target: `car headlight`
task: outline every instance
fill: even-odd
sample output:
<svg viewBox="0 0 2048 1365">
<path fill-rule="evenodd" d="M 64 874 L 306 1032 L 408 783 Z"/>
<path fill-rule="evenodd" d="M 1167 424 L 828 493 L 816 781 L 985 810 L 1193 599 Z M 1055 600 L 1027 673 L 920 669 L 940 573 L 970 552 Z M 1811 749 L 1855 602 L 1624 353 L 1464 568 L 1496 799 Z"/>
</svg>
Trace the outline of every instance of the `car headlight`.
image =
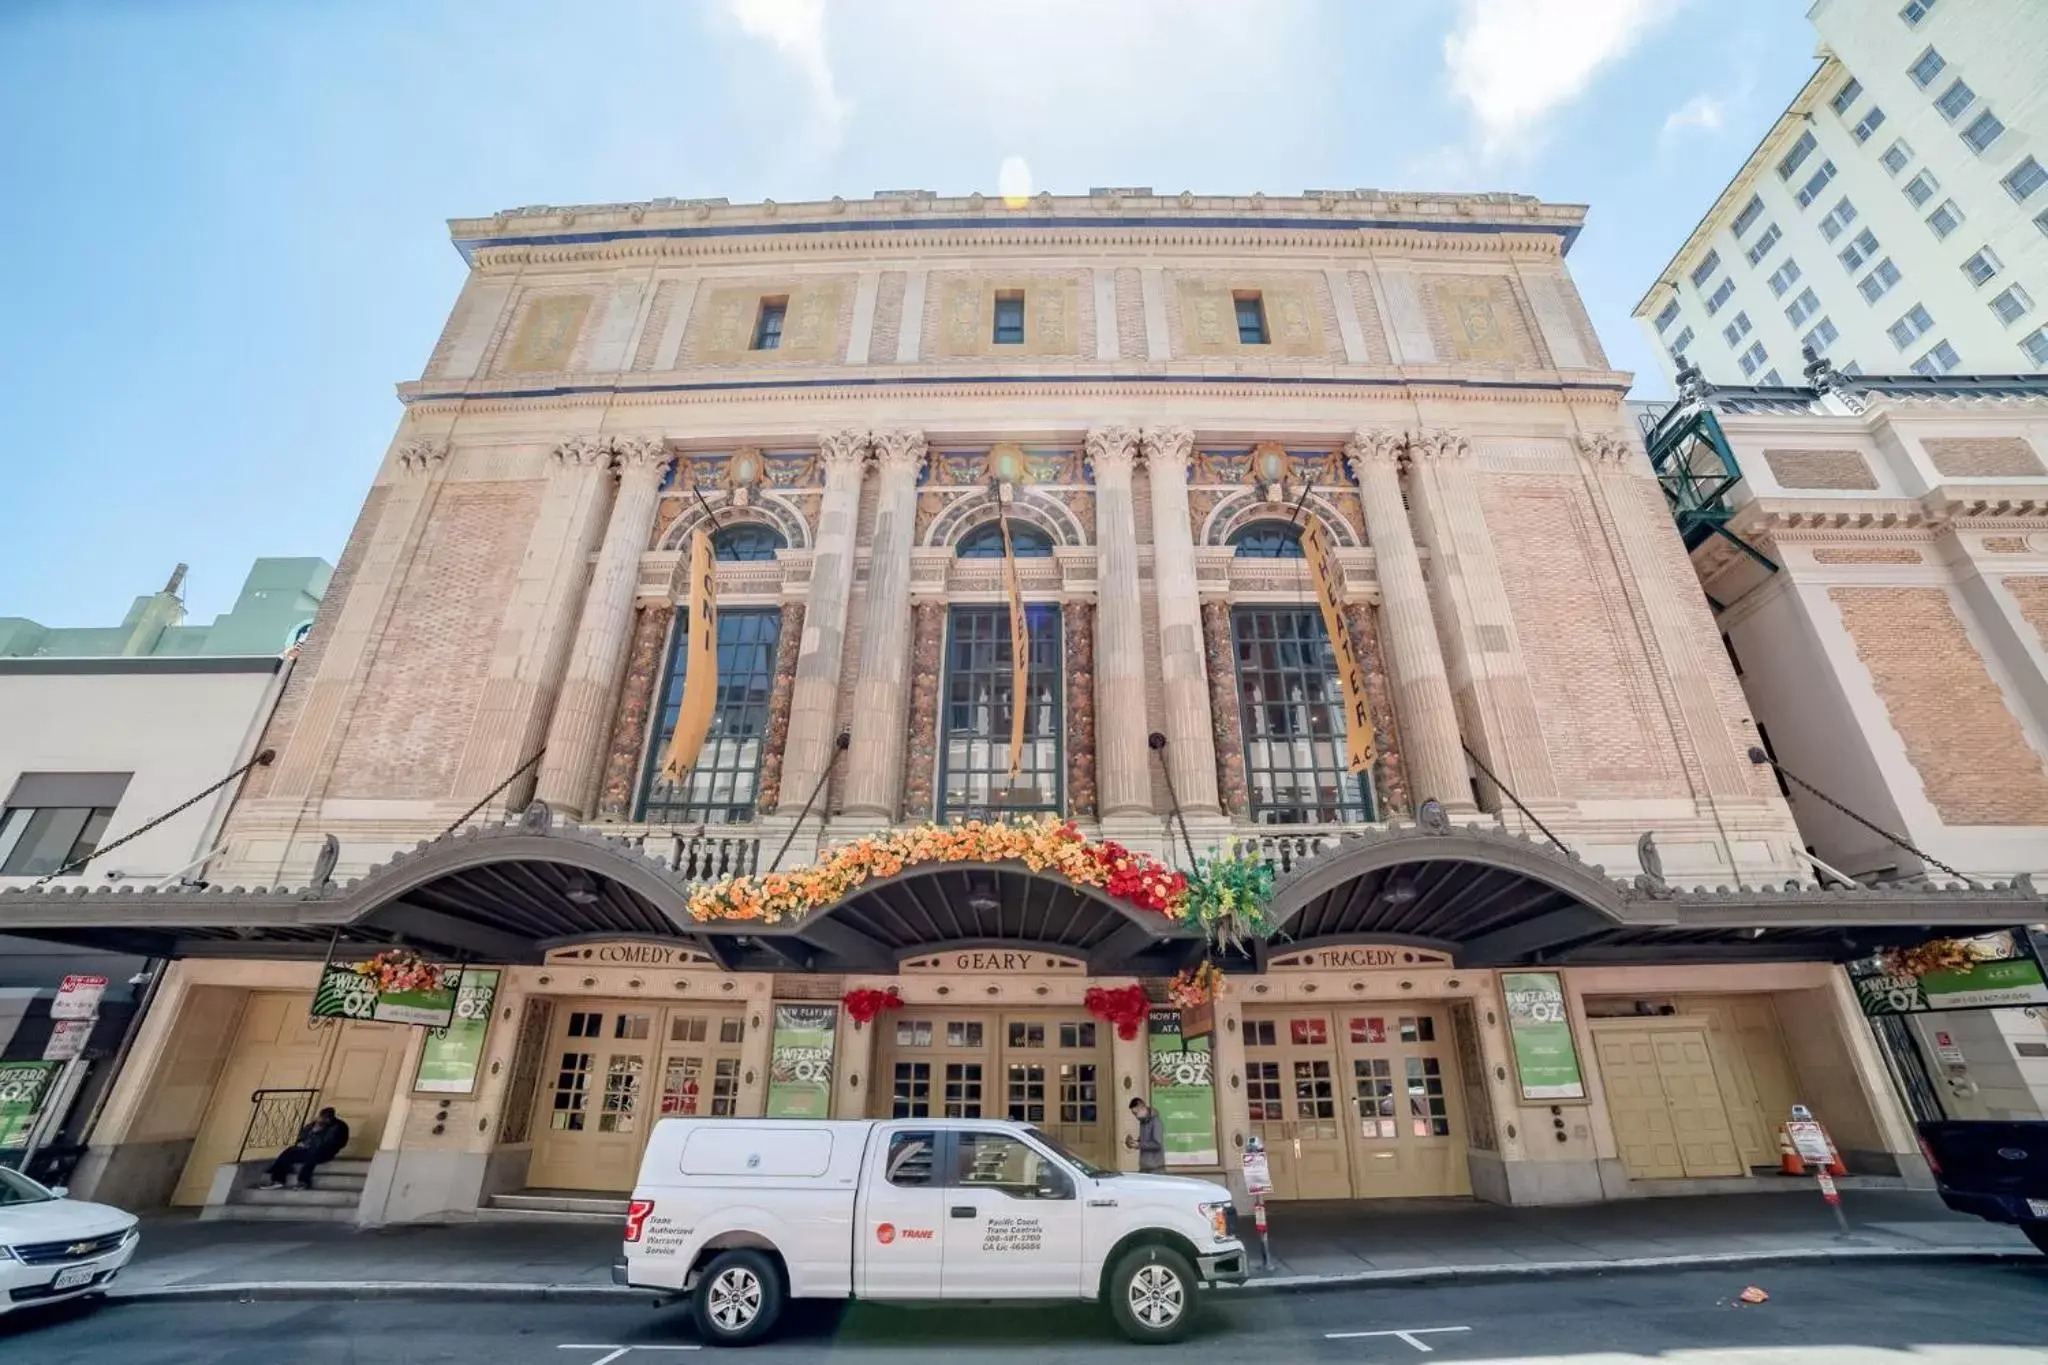
<svg viewBox="0 0 2048 1365">
<path fill-rule="evenodd" d="M 1228 1240 L 1230 1236 L 1229 1221 L 1228 1215 L 1233 1206 L 1229 1201 L 1198 1204 L 1198 1212 L 1209 1220 L 1215 1240 L 1222 1241 Z"/>
<path fill-rule="evenodd" d="M 0 1244 L 0 1263 L 14 1262 L 19 1260 L 12 1247 L 5 1244 Z"/>
</svg>

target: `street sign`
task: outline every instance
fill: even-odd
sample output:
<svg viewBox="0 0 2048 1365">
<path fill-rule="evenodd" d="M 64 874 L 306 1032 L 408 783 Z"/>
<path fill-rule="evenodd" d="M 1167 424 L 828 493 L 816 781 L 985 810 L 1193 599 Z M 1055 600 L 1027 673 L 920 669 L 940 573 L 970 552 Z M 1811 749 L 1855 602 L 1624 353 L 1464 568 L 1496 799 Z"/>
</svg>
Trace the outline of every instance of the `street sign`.
<svg viewBox="0 0 2048 1365">
<path fill-rule="evenodd" d="M 54 1021 L 42 1055 L 44 1061 L 69 1061 L 81 1056 L 95 1025 L 95 1020 L 66 1019 Z"/>
<path fill-rule="evenodd" d="M 98 1006 L 109 981 L 108 977 L 95 975 L 67 975 L 63 979 L 56 997 L 51 1003 L 49 1017 L 53 1020 L 94 1020 L 97 1016 Z"/>
<path fill-rule="evenodd" d="M 1242 1164 L 1248 1193 L 1255 1195 L 1270 1193 L 1273 1189 L 1267 1155 L 1263 1150 L 1249 1148 L 1243 1153 Z"/>
<path fill-rule="evenodd" d="M 1839 1204 L 1840 1198 L 1838 1191 L 1832 1176 L 1824 1168 L 1818 1171 L 1818 1183 L 1825 1200 L 1831 1204 Z"/>
<path fill-rule="evenodd" d="M 1787 1124 L 1787 1131 L 1795 1151 L 1802 1160 L 1825 1167 L 1835 1158 L 1830 1142 L 1820 1124 L 1811 1120 L 1794 1119 Z"/>
</svg>

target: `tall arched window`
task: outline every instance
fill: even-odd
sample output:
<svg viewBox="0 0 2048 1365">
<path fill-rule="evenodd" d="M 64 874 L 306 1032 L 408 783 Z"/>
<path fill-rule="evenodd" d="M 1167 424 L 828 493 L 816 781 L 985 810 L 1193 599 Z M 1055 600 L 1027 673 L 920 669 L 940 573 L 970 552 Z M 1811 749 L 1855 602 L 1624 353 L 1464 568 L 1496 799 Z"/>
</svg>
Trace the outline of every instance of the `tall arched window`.
<svg viewBox="0 0 2048 1365">
<path fill-rule="evenodd" d="M 992 521 L 975 528 L 960 539 L 956 547 L 956 556 L 963 558 L 1002 558 L 1003 544 L 1000 523 Z M 1052 556 L 1053 541 L 1045 532 L 1030 524 L 1012 518 L 1009 524 L 1013 552 L 1017 558 Z"/>
<path fill-rule="evenodd" d="M 728 562 L 773 560 L 780 549 L 787 547 L 781 534 L 771 527 L 748 523 L 719 529 L 712 534 L 714 559 Z"/>
<path fill-rule="evenodd" d="M 1300 542 L 1300 527 L 1293 522 L 1281 520 L 1261 520 L 1242 527 L 1229 539 L 1237 558 L 1303 558 Z"/>
</svg>

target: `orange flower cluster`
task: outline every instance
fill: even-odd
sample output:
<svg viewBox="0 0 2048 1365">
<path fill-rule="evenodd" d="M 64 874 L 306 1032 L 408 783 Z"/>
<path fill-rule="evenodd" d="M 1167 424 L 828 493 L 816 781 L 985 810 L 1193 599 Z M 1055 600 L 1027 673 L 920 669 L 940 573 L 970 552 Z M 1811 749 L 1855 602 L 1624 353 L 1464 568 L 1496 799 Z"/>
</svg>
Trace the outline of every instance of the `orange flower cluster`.
<svg viewBox="0 0 2048 1365">
<path fill-rule="evenodd" d="M 778 924 L 840 901 L 868 881 L 893 877 L 917 865 L 948 862 L 1021 863 L 1034 872 L 1052 872 L 1075 884 L 1094 887 L 1138 907 L 1178 919 L 1187 913 L 1188 891 L 1186 877 L 1151 858 L 1113 843 L 1093 843 L 1084 838 L 1073 823 L 1049 816 L 1038 821 L 1014 823 L 971 821 L 953 827 L 931 825 L 856 841 L 831 851 L 814 866 L 762 875 L 730 878 L 695 890 L 687 903 L 693 921 L 754 921 Z"/>
<path fill-rule="evenodd" d="M 1213 961 L 1206 959 L 1199 964 L 1176 975 L 1168 985 L 1168 998 L 1177 1006 L 1187 1008 L 1211 1003 L 1223 992 L 1224 974 Z"/>
<path fill-rule="evenodd" d="M 394 994 L 440 989 L 443 981 L 444 968 L 429 962 L 414 950 L 399 948 L 387 950 L 366 961 L 354 964 L 353 971 L 359 975 L 374 979 L 381 993 Z"/>
</svg>

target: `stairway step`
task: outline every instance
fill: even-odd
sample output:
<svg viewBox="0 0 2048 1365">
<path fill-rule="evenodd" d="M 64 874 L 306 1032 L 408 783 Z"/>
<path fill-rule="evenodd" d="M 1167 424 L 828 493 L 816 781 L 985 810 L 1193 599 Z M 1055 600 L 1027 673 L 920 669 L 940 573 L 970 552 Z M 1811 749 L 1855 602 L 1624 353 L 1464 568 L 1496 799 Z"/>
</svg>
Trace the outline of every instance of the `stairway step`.
<svg viewBox="0 0 2048 1365">
<path fill-rule="evenodd" d="M 361 1203 L 361 1190 L 325 1189 L 315 1187 L 312 1191 L 287 1188 L 272 1190 L 253 1188 L 237 1191 L 231 1202 L 240 1205 L 294 1207 L 328 1207 L 354 1209 Z"/>
<path fill-rule="evenodd" d="M 358 1174 L 344 1174 L 332 1175 L 323 1170 L 314 1175 L 312 1182 L 314 1190 L 335 1190 L 352 1191 L 359 1194 L 365 1189 L 367 1176 Z"/>
<path fill-rule="evenodd" d="M 629 1201 L 624 1198 L 596 1195 L 508 1193 L 491 1195 L 487 1207 L 492 1209 L 525 1213 L 573 1214 L 622 1220 L 626 1215 Z"/>
</svg>

